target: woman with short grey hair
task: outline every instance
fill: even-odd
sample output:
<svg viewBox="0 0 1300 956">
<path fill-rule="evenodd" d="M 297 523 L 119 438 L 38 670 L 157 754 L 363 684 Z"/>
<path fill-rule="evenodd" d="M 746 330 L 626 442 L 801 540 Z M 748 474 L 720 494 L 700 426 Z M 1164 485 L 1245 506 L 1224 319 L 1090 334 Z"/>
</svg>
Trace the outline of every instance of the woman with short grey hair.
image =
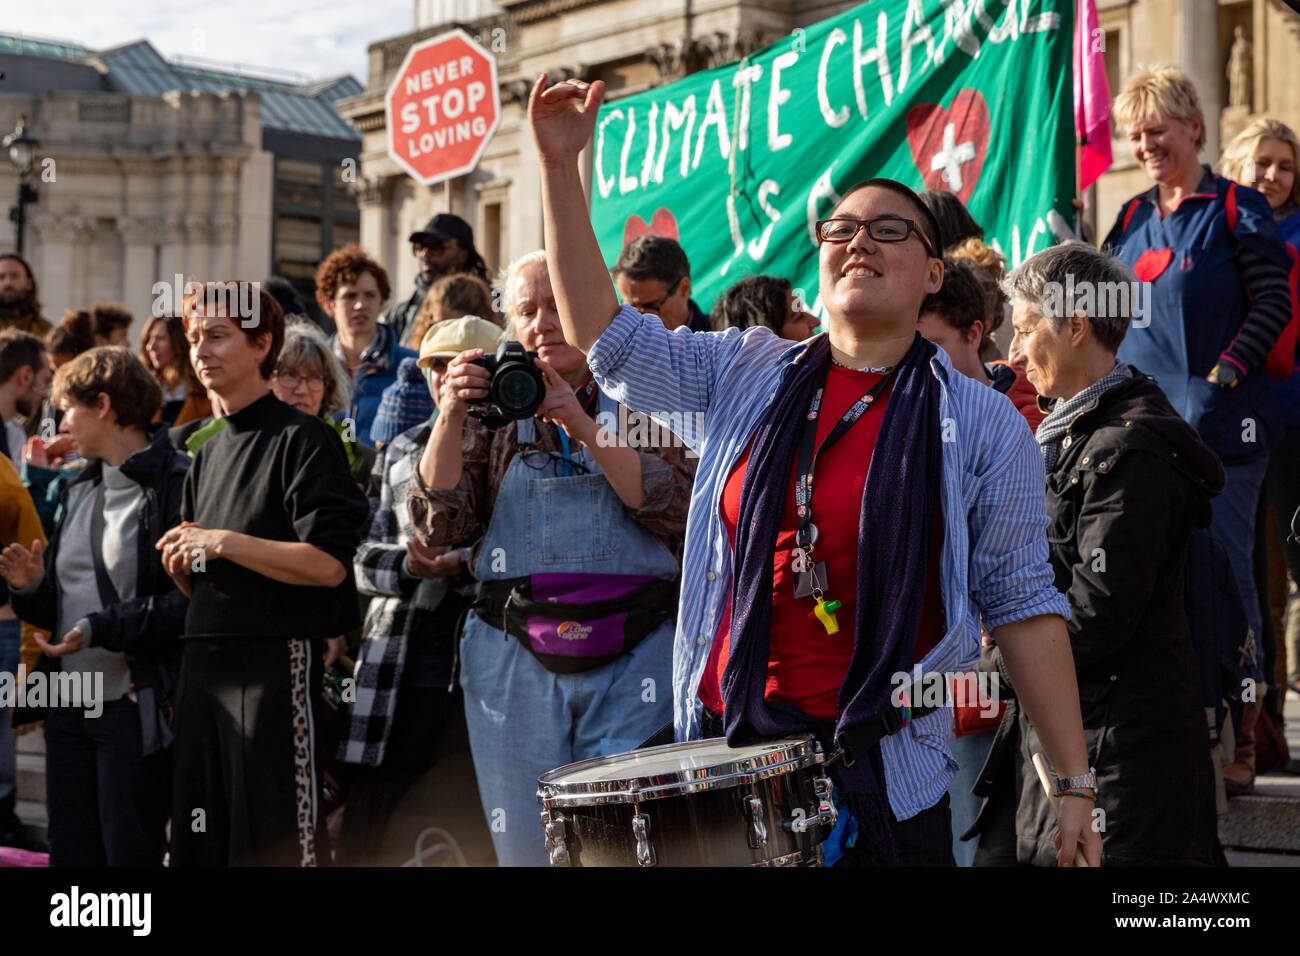
<svg viewBox="0 0 1300 956">
<path fill-rule="evenodd" d="M 1031 257 L 1004 280 L 1013 305 L 1012 364 L 1023 366 L 1049 412 L 1036 431 L 1047 472 L 1048 540 L 1056 587 L 1068 597 L 1071 613 L 1068 623 L 1089 757 L 1096 770 L 1094 825 L 1102 828 L 1102 865 L 1220 865 L 1224 861 L 1217 837 L 1213 773 L 1184 602 L 1184 576 L 1189 538 L 1195 525 L 1209 525 L 1211 498 L 1222 490 L 1225 472 L 1215 455 L 1175 410 L 1153 378 L 1115 359 L 1133 312 L 1134 275 L 1125 264 L 1078 242 L 1067 242 Z M 975 865 L 1005 863 L 1050 865 L 1057 855 L 1053 843 L 1055 817 L 1029 761 L 1044 749 L 1023 710 L 1011 700 L 982 778 L 997 768 L 1000 775 L 978 824 L 982 839 Z"/>
<path fill-rule="evenodd" d="M 349 411 L 352 395 L 351 383 L 342 363 L 321 331 L 308 320 L 287 323 L 284 340 L 271 381 L 272 388 L 278 398 L 305 413 L 322 418 L 335 428 L 343 442 L 353 476 L 364 490 L 369 490 L 376 453 L 374 448 L 357 440 L 355 423 L 349 424 L 349 419 L 337 417 Z"/>
</svg>

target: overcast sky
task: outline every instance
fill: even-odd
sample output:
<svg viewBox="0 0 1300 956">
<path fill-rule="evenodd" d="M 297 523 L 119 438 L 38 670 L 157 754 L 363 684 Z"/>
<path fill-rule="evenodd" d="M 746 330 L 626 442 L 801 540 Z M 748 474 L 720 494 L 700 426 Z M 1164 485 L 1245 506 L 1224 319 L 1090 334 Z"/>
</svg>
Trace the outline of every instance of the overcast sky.
<svg viewBox="0 0 1300 956">
<path fill-rule="evenodd" d="M 145 38 L 168 60 L 176 55 L 197 56 L 225 63 L 290 70 L 317 79 L 349 72 L 364 85 L 367 81 L 366 48 L 372 42 L 409 32 L 413 27 L 414 0 L 187 0 L 0 0 L 0 32 L 72 42 L 97 50 Z"/>
</svg>

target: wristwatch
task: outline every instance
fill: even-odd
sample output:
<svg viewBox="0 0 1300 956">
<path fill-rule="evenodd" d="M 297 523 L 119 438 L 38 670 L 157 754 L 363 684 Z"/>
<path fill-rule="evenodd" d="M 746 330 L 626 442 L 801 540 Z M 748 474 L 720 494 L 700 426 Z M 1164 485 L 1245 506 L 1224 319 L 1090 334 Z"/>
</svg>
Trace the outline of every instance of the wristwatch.
<svg viewBox="0 0 1300 956">
<path fill-rule="evenodd" d="M 1209 374 L 1219 386 L 1227 388 L 1235 387 L 1239 382 L 1237 368 L 1229 362 L 1220 362 L 1215 364 Z"/>
<path fill-rule="evenodd" d="M 1095 790 L 1097 786 L 1095 771 L 1095 767 L 1090 767 L 1088 773 L 1062 778 L 1056 777 L 1056 790 L 1058 794 L 1070 789 L 1089 788 Z"/>
</svg>

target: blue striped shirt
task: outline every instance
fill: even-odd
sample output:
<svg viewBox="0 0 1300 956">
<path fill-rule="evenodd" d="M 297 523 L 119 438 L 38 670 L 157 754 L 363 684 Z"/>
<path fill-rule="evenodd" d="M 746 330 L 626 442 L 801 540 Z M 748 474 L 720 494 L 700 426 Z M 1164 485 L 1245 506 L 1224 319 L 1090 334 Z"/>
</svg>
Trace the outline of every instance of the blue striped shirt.
<svg viewBox="0 0 1300 956">
<path fill-rule="evenodd" d="M 699 737 L 701 709 L 696 693 L 720 621 L 732 593 L 733 552 L 721 518 L 720 501 L 725 482 L 750 441 L 761 415 L 808 342 L 792 344 L 762 327 L 705 334 L 666 329 L 659 318 L 624 305 L 589 352 L 588 363 L 602 389 L 623 404 L 679 431 L 680 436 L 700 457 L 687 523 L 673 669 L 674 717 L 678 740 Z M 943 464 L 941 504 L 946 535 L 939 568 L 949 631 L 918 664 L 927 674 L 967 670 L 979 658 L 980 620 L 988 630 L 1043 614 L 1069 615 L 1068 599 L 1055 588 L 1046 542 L 1045 475 L 1041 453 L 1024 419 L 1004 395 L 955 371 L 942 348 L 930 362 L 940 387 Z M 916 720 L 881 743 L 890 805 L 899 821 L 911 817 L 940 801 L 957 769 L 948 747 L 954 716 L 948 707 Z"/>
</svg>

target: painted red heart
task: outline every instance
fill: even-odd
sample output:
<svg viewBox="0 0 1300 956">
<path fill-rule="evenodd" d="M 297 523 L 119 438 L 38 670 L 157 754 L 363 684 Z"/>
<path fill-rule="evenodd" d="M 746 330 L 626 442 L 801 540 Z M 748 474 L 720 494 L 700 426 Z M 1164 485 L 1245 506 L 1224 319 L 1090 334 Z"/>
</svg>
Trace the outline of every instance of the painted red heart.
<svg viewBox="0 0 1300 956">
<path fill-rule="evenodd" d="M 919 104 L 908 111 L 906 119 L 907 138 L 914 163 L 928 189 L 954 192 L 963 203 L 968 201 L 979 179 L 985 159 L 990 133 L 989 107 L 978 90 L 965 89 L 957 92 L 947 110 L 935 103 Z"/>
<path fill-rule="evenodd" d="M 1134 266 L 1134 271 L 1140 282 L 1152 282 L 1165 271 L 1171 261 L 1173 253 L 1170 248 L 1146 250 L 1139 256 Z"/>
<path fill-rule="evenodd" d="M 634 214 L 628 217 L 625 223 L 623 242 L 624 246 L 640 235 L 651 234 L 673 239 L 679 241 L 679 231 L 675 217 L 668 209 L 661 207 L 655 211 L 649 225 L 638 215 Z"/>
</svg>

